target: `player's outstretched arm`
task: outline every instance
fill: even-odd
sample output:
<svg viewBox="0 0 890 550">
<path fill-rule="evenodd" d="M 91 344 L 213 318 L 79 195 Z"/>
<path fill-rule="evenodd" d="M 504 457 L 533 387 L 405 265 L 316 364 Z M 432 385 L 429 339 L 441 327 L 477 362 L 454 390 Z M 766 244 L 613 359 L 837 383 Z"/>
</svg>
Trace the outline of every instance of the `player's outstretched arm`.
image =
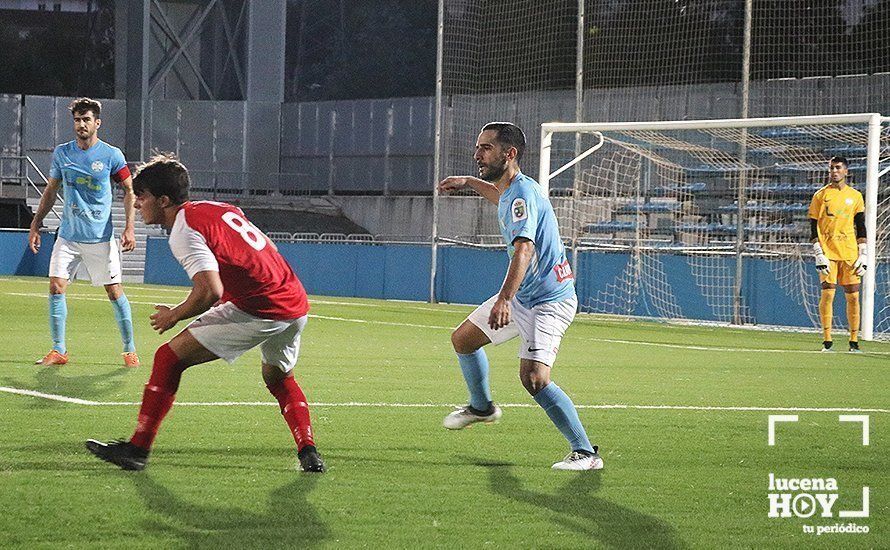
<svg viewBox="0 0 890 550">
<path fill-rule="evenodd" d="M 61 180 L 59 179 L 50 177 L 30 226 L 29 235 L 29 247 L 34 254 L 38 253 L 41 240 L 39 230 L 45 217 L 52 208 L 56 201 L 58 190 Z"/>
<path fill-rule="evenodd" d="M 438 183 L 438 189 L 440 193 L 448 193 L 470 187 L 481 196 L 493 203 L 498 204 L 500 193 L 495 185 L 481 179 L 470 176 L 449 176 Z"/>
<path fill-rule="evenodd" d="M 155 305 L 156 313 L 150 316 L 151 327 L 160 334 L 173 327 L 181 320 L 190 318 L 204 313 L 222 297 L 223 291 L 223 285 L 217 271 L 202 271 L 195 274 L 193 278 L 193 287 L 185 300 L 172 308 L 164 305 Z"/>
<path fill-rule="evenodd" d="M 124 190 L 123 200 L 125 216 L 125 226 L 121 236 L 121 247 L 123 251 L 128 252 L 134 250 L 136 245 L 134 225 L 135 219 L 135 195 L 133 191 L 132 181 L 132 177 L 128 177 L 120 184 Z"/>
</svg>

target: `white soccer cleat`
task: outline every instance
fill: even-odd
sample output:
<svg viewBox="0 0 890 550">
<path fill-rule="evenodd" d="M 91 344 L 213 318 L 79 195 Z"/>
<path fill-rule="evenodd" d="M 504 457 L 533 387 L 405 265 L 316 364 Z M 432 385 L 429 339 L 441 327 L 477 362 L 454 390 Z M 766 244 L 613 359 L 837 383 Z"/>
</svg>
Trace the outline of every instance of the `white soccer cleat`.
<svg viewBox="0 0 890 550">
<path fill-rule="evenodd" d="M 487 415 L 480 415 L 473 412 L 468 405 L 457 409 L 445 417 L 443 423 L 444 427 L 451 430 L 459 430 L 477 422 L 490 423 L 496 422 L 502 415 L 502 411 L 497 405 L 493 405 L 493 411 Z"/>
<path fill-rule="evenodd" d="M 594 453 L 591 455 L 576 451 L 569 453 L 563 460 L 552 465 L 552 469 L 557 470 L 569 470 L 573 471 L 596 470 L 603 469 L 603 460 L 598 454 L 598 446 L 593 446 Z"/>
</svg>

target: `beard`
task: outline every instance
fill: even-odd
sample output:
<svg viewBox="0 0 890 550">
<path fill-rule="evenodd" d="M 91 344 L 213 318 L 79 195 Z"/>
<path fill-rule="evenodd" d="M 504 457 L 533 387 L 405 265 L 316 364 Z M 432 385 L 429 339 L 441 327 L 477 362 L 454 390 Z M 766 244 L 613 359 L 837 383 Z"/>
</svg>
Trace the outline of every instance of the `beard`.
<svg viewBox="0 0 890 550">
<path fill-rule="evenodd" d="M 506 171 L 507 167 L 507 163 L 506 158 L 504 158 L 494 164 L 490 164 L 480 167 L 479 170 L 480 178 L 486 181 L 491 182 L 497 181 Z"/>
</svg>

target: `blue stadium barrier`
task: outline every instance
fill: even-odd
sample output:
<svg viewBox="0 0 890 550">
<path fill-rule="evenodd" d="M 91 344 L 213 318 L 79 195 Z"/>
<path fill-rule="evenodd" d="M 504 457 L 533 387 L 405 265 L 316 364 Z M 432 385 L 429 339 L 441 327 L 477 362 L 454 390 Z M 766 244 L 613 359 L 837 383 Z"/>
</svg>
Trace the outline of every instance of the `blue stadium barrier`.
<svg viewBox="0 0 890 550">
<path fill-rule="evenodd" d="M 424 301 L 428 298 L 430 249 L 422 245 L 395 245 L 283 243 L 279 247 L 286 259 L 291 262 L 310 294 Z M 503 250 L 442 247 L 438 261 L 437 294 L 440 302 L 478 304 L 497 292 L 509 262 Z M 745 262 L 744 298 L 751 316 L 760 324 L 798 326 L 810 326 L 798 297 L 789 295 L 781 286 L 775 275 L 775 264 L 765 260 L 749 259 Z M 660 256 L 668 290 L 686 317 L 717 320 L 716 315 L 695 279 L 688 256 L 667 254 Z M 54 238 L 52 234 L 43 233 L 41 252 L 34 256 L 27 247 L 27 230 L 0 230 L 0 275 L 46 276 Z M 578 300 L 583 304 L 606 290 L 606 283 L 613 281 L 627 269 L 629 256 L 623 253 L 581 252 L 579 256 Z M 166 238 L 150 237 L 147 242 L 145 283 L 189 286 L 190 281 L 169 250 Z M 632 314 L 643 316 L 656 315 L 651 298 L 642 291 Z M 887 296 L 877 295 L 876 310 L 889 307 Z M 890 268 L 885 263 L 877 274 L 882 281 L 890 277 Z M 734 270 L 735 260 L 727 256 L 723 269 Z"/>
<path fill-rule="evenodd" d="M 41 233 L 41 246 L 38 255 L 32 253 L 28 244 L 28 230 L 2 229 L 0 233 L 0 275 L 26 275 L 47 276 L 51 253 L 55 240 L 55 235 L 51 233 Z"/>
</svg>

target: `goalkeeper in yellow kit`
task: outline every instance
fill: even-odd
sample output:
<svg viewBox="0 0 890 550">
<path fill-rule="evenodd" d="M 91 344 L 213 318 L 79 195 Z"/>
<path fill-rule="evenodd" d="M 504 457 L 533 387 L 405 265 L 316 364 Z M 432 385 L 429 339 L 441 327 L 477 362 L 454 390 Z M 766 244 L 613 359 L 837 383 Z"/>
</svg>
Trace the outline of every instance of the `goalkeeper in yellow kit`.
<svg viewBox="0 0 890 550">
<path fill-rule="evenodd" d="M 823 334 L 823 351 L 830 351 L 832 347 L 832 309 L 836 287 L 839 283 L 844 288 L 847 316 L 850 331 L 849 352 L 859 352 L 858 334 L 860 323 L 860 311 L 859 294 L 861 278 L 867 270 L 866 234 L 863 197 L 860 192 L 847 185 L 848 162 L 845 157 L 834 156 L 829 163 L 830 182 L 814 194 L 809 209 L 809 214 L 816 269 L 820 277 L 822 290 L 819 305 L 819 311 Z"/>
</svg>

